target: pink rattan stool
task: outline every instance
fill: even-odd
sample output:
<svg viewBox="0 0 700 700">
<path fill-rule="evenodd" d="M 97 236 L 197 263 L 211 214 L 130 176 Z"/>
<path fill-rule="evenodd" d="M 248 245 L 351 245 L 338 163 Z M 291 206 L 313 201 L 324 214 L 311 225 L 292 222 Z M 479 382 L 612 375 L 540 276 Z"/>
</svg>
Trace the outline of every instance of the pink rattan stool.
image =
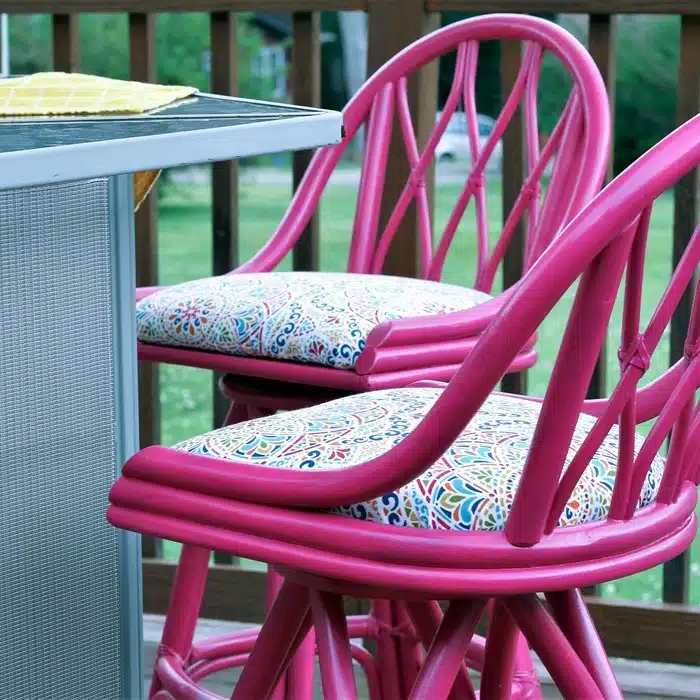
<svg viewBox="0 0 700 700">
<path fill-rule="evenodd" d="M 138 289 L 139 359 L 211 369 L 232 375 L 244 386 L 236 397 L 236 379 L 229 379 L 228 390 L 239 403 L 269 412 L 287 406 L 292 397 L 303 402 L 310 388 L 326 389 L 325 397 L 407 385 L 420 379 L 449 379 L 511 293 L 490 296 L 496 273 L 518 224 L 525 220 L 526 241 L 525 268 L 532 265 L 560 229 L 600 188 L 607 164 L 610 133 L 609 103 L 600 74 L 584 47 L 564 29 L 547 21 L 523 15 L 490 15 L 458 22 L 430 34 L 406 48 L 377 71 L 354 96 L 343 113 L 347 137 L 343 144 L 318 150 L 280 225 L 260 251 L 233 273 L 165 288 Z M 364 125 L 368 128 L 346 273 L 274 272 L 304 230 L 350 141 Z M 435 247 L 425 180 L 440 139 L 461 103 L 471 148 L 470 173 Z M 498 237 L 489 236 L 486 166 L 519 106 L 523 114 L 527 151 L 526 179 Z M 483 145 L 479 134 L 475 92 L 479 46 L 482 41 L 521 40 L 524 48 L 520 72 L 491 133 Z M 456 51 L 456 66 L 450 94 L 425 147 L 420 151 L 408 107 L 407 81 L 421 66 Z M 546 53 L 552 53 L 572 78 L 572 93 L 543 149 L 539 147 L 538 92 L 541 63 Z M 379 276 L 392 239 L 413 202 L 420 221 L 421 280 Z M 476 273 L 473 289 L 439 282 L 448 251 L 472 199 L 475 207 Z M 384 229 L 378 227 L 388 150 L 395 122 L 402 134 L 411 173 Z M 534 364 L 536 357 L 533 335 L 514 357 L 508 370 L 516 371 Z M 249 417 L 243 409 L 234 418 Z"/>
<path fill-rule="evenodd" d="M 233 274 L 162 290 L 144 289 L 138 291 L 139 358 L 148 360 L 202 367 L 228 373 L 221 387 L 233 403 L 226 424 L 319 403 L 361 391 L 404 386 L 423 379 L 449 379 L 510 295 L 488 296 L 509 241 L 521 219 L 526 218 L 526 268 L 532 265 L 563 225 L 598 191 L 606 168 L 610 129 L 609 107 L 601 77 L 586 50 L 566 31 L 547 21 L 520 15 L 492 15 L 453 24 L 419 40 L 386 64 L 358 92 L 344 111 L 347 142 L 318 151 L 282 222 L 262 250 Z M 347 271 L 340 274 L 271 272 L 291 249 L 305 227 L 350 140 L 364 125 L 368 129 Z M 440 138 L 461 103 L 472 150 L 470 173 L 435 249 L 424 179 Z M 485 171 L 490 157 L 520 104 L 524 118 L 527 147 L 527 176 L 519 196 L 496 241 L 489 237 Z M 496 39 L 522 40 L 524 48 L 521 71 L 486 144 L 480 142 L 475 97 L 479 42 Z M 441 115 L 423 151 L 418 148 L 407 106 L 406 79 L 425 64 L 453 51 L 457 54 L 453 85 Z M 546 144 L 540 151 L 537 90 L 544 53 L 552 52 L 572 77 L 572 94 Z M 398 226 L 414 200 L 421 220 L 421 281 L 377 276 Z M 473 290 L 439 283 L 447 253 L 471 199 L 476 209 L 476 275 Z M 405 612 L 392 604 L 374 604 L 372 616 L 352 622 L 362 626 L 366 636 L 380 636 L 380 647 L 399 650 L 399 665 L 415 668 L 416 654 Z M 396 120 L 413 171 L 386 226 L 380 231 L 379 216 L 388 148 Z M 531 366 L 536 358 L 533 335 L 512 358 L 509 372 Z M 313 650 L 312 638 L 306 645 L 307 671 L 294 664 L 292 685 L 309 687 L 308 656 Z M 552 170 L 545 191 L 540 186 L 549 164 Z M 273 573 L 270 578 L 271 595 L 281 582 Z"/>
<path fill-rule="evenodd" d="M 108 519 L 115 526 L 184 542 L 184 547 L 158 659 L 152 697 L 211 698 L 195 680 L 230 659 L 235 643 L 223 640 L 191 645 L 207 569 L 208 552 L 214 548 L 269 562 L 285 577 L 232 696 L 233 700 L 267 699 L 310 628 L 315 630 L 326 698 L 357 698 L 349 638 L 356 632 L 344 615 L 343 595 L 394 601 L 416 631 L 425 654 L 415 679 L 400 678 L 396 694 L 374 697 L 432 700 L 475 697 L 464 661 L 481 653 L 481 698 L 505 698 L 510 694 L 518 636 L 522 631 L 566 698 L 623 698 L 579 589 L 661 565 L 687 548 L 696 534 L 697 485 L 700 481 L 700 406 L 694 399 L 700 380 L 700 293 L 696 287 L 684 357 L 662 377 L 637 389 L 664 332 L 700 261 L 700 226 L 695 232 L 645 330 L 640 329 L 642 278 L 652 202 L 700 162 L 700 115 L 678 129 L 621 174 L 575 218 L 532 267 L 445 389 L 424 385 L 347 397 L 327 404 L 226 427 L 173 448 L 149 447 L 131 459 L 112 491 Z M 577 279 L 579 287 L 544 399 L 492 393 L 510 363 L 556 303 Z M 609 400 L 584 400 L 625 271 L 620 378 Z M 489 600 L 494 608 L 484 649 L 473 646 L 474 630 Z M 636 433 L 636 425 L 655 420 L 646 438 Z M 449 600 L 444 617 L 434 600 Z M 668 457 L 658 454 L 670 434 Z"/>
</svg>

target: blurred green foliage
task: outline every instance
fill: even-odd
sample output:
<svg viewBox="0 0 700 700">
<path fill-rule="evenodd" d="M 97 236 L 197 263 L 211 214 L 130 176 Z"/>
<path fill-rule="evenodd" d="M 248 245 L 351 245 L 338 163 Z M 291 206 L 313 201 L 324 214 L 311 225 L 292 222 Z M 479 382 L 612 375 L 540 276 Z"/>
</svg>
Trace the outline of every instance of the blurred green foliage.
<svg viewBox="0 0 700 700">
<path fill-rule="evenodd" d="M 621 169 L 674 129 L 677 121 L 677 95 L 680 41 L 680 17 L 663 16 L 622 18 L 619 41 L 616 113 L 616 168 Z"/>
<path fill-rule="evenodd" d="M 202 90 L 210 89 L 209 66 L 210 26 L 208 13 L 161 13 L 156 16 L 157 78 L 160 83 L 192 85 Z M 129 75 L 128 30 L 127 16 L 123 14 L 82 14 L 80 18 L 80 71 L 114 78 L 127 79 Z M 15 73 L 27 73 L 51 69 L 51 21 L 48 15 L 12 15 L 10 21 L 11 69 Z M 270 86 L 252 75 L 252 59 L 262 44 L 260 33 L 248 21 L 250 13 L 238 13 L 237 31 L 238 47 L 238 69 L 240 92 L 248 97 L 268 98 Z"/>
<path fill-rule="evenodd" d="M 677 117 L 677 94 L 680 38 L 680 17 L 668 15 L 634 15 L 617 17 L 618 33 L 616 60 L 615 144 L 615 171 L 619 172 L 675 128 Z M 566 98 L 569 83 L 560 64 L 549 56 L 543 66 L 540 97 L 543 114 L 553 114 Z M 586 43 L 586 24 L 573 18 L 568 18 L 561 23 Z"/>
</svg>

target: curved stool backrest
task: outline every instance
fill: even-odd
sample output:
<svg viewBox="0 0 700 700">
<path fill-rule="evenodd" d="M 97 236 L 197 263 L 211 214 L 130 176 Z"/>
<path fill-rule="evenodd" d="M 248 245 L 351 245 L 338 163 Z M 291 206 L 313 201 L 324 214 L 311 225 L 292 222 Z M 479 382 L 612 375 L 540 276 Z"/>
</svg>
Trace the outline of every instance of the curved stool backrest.
<svg viewBox="0 0 700 700">
<path fill-rule="evenodd" d="M 531 270 L 502 314 L 493 322 L 422 425 L 412 436 L 418 444 L 428 434 L 429 426 L 440 422 L 441 442 L 453 440 L 495 386 L 518 346 L 532 333 L 578 275 L 582 276 L 546 393 L 534 437 L 506 527 L 506 536 L 513 545 L 531 546 L 556 528 L 571 493 L 610 430 L 619 424 L 618 461 L 608 518 L 619 521 L 633 518 L 652 461 L 672 432 L 672 438 L 656 502 L 663 504 L 676 503 L 686 482 L 700 483 L 700 404 L 696 405 L 695 393 L 700 383 L 700 292 L 693 279 L 700 260 L 700 227 L 696 228 L 645 329 L 640 327 L 642 283 L 649 226 L 654 201 L 700 162 L 700 114 L 663 140 L 620 175 L 576 217 Z M 618 291 L 622 291 L 623 309 L 619 380 L 608 399 L 588 402 L 584 399 L 604 340 Z M 694 299 L 683 358 L 660 378 L 638 391 L 637 385 L 646 371 L 676 308 L 690 287 Z M 595 426 L 574 453 L 571 440 L 581 412 L 597 416 Z M 635 448 L 636 425 L 655 419 L 640 449 Z"/>
<path fill-rule="evenodd" d="M 658 144 L 623 173 L 571 227 L 591 235 L 587 245 L 595 246 L 599 240 L 596 222 L 608 218 L 601 233 L 618 232 L 583 276 L 546 394 L 538 427 L 506 530 L 510 542 L 527 546 L 538 542 L 542 535 L 553 531 L 569 497 L 606 435 L 617 423 L 619 431 L 619 448 L 617 468 L 608 518 L 619 521 L 633 518 L 650 466 L 668 438 L 672 437 L 656 502 L 666 504 L 676 503 L 686 482 L 700 483 L 700 403 L 696 403 L 696 391 L 700 384 L 700 290 L 694 277 L 700 262 L 700 226 L 696 227 L 681 259 L 644 328 L 641 323 L 643 278 L 651 216 L 655 200 L 700 162 L 700 114 Z M 620 377 L 609 398 L 597 401 L 583 401 L 604 339 L 623 271 L 625 275 L 623 295 L 622 335 L 619 353 Z M 663 335 L 685 294 L 690 292 L 693 301 L 683 358 L 654 382 L 638 389 L 639 381 L 649 369 Z M 579 411 L 598 416 L 595 426 L 568 464 L 563 468 Z M 654 420 L 639 451 L 635 449 L 635 426 Z"/>
<path fill-rule="evenodd" d="M 600 189 L 607 164 L 610 139 L 610 113 L 605 88 L 595 64 L 583 46 L 564 29 L 546 20 L 522 15 L 495 14 L 461 21 L 440 29 L 413 43 L 380 68 L 353 97 L 343 112 L 346 137 L 342 144 L 317 151 L 280 225 L 265 246 L 237 272 L 272 270 L 293 246 L 316 209 L 333 170 L 361 127 L 366 126 L 365 146 L 347 270 L 356 273 L 380 273 L 393 238 L 414 202 L 419 222 L 421 275 L 429 279 L 440 280 L 447 253 L 471 199 L 476 208 L 477 265 L 475 289 L 490 291 L 501 260 L 520 222 L 525 221 L 526 240 L 525 267 L 531 266 L 565 223 Z M 463 107 L 470 152 L 470 171 L 442 233 L 435 232 L 424 181 L 442 136 L 459 106 Z M 518 109 L 523 113 L 526 147 L 526 176 L 515 203 L 492 247 L 489 231 L 486 169 L 490 158 Z M 522 41 L 522 61 L 518 76 L 486 142 L 481 144 L 475 90 L 480 43 L 493 40 Z M 410 77 L 429 62 L 456 51 L 455 70 L 449 96 L 423 148 L 417 142 L 408 104 L 407 85 Z M 540 129 L 538 125 L 538 91 L 542 60 L 549 51 L 559 60 L 573 81 L 570 96 L 544 147 L 540 149 Z M 389 147 L 393 131 L 398 128 L 411 172 L 387 222 L 380 228 L 380 210 L 384 196 Z M 552 164 L 551 176 L 542 188 Z"/>
</svg>

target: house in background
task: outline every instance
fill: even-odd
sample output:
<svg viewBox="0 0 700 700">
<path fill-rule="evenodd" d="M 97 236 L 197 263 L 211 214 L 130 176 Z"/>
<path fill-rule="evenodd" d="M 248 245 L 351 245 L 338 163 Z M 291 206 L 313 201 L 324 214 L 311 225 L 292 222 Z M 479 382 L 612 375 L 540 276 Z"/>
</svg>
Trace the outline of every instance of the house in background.
<svg viewBox="0 0 700 700">
<path fill-rule="evenodd" d="M 292 14 L 279 12 L 255 12 L 252 17 L 252 24 L 261 32 L 264 44 L 253 58 L 252 73 L 255 77 L 269 82 L 273 87 L 273 95 L 275 99 L 283 99 L 289 96 L 292 90 L 289 66 L 291 59 L 291 40 L 293 32 Z"/>
<path fill-rule="evenodd" d="M 254 27 L 262 34 L 264 45 L 253 60 L 252 71 L 253 75 L 273 85 L 274 99 L 286 101 L 290 98 L 293 91 L 291 69 L 291 48 L 293 37 L 293 22 L 291 13 L 275 12 L 254 12 L 250 20 Z M 321 106 L 327 109 L 341 110 L 354 90 L 349 88 L 346 72 L 343 36 L 339 20 L 339 16 L 353 13 L 323 12 L 321 18 Z"/>
</svg>

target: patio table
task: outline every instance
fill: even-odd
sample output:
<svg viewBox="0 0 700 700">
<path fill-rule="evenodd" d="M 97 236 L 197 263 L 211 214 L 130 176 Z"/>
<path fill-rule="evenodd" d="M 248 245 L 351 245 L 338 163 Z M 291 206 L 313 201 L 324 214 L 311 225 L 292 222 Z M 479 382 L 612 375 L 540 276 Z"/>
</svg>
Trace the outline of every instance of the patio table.
<svg viewBox="0 0 700 700">
<path fill-rule="evenodd" d="M 0 555 L 0 698 L 56 700 L 138 698 L 142 696 L 140 542 L 137 536 L 110 527 L 105 520 L 108 490 L 126 459 L 138 449 L 137 371 L 135 324 L 135 279 L 132 172 L 314 147 L 340 141 L 342 125 L 340 113 L 202 94 L 166 109 L 141 115 L 0 119 Z"/>
</svg>

